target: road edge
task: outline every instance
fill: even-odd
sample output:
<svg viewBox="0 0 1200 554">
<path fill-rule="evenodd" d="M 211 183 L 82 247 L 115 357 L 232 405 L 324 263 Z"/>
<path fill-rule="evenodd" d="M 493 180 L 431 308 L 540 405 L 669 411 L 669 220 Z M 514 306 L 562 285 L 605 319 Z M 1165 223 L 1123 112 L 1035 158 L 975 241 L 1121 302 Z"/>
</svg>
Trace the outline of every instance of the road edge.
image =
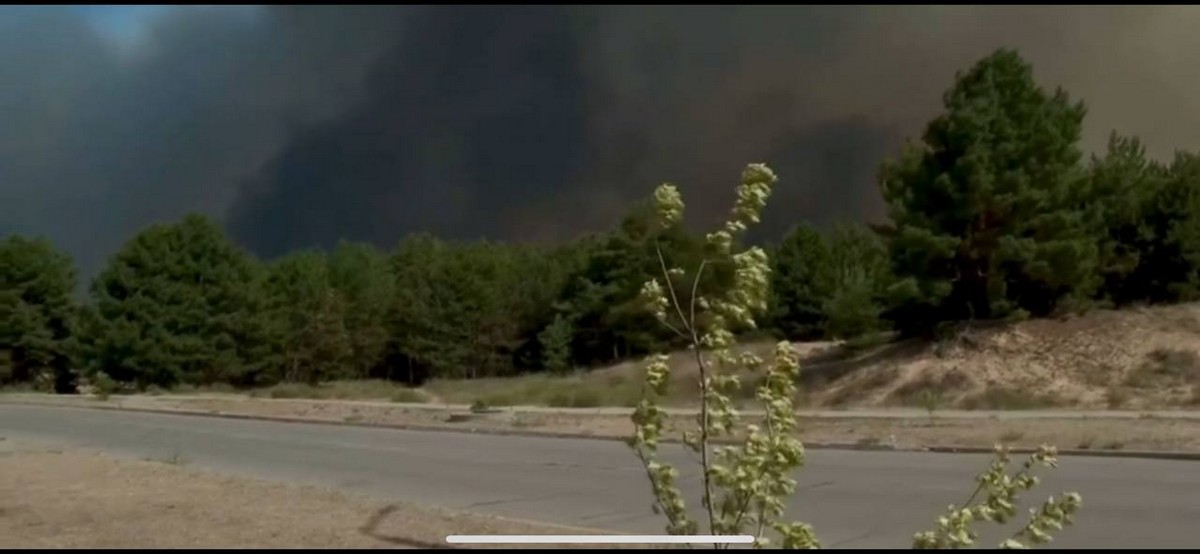
<svg viewBox="0 0 1200 554">
<path fill-rule="evenodd" d="M 81 405 L 51 402 L 0 398 L 0 404 L 26 406 L 118 411 L 242 420 L 303 424 L 310 424 L 425 432 L 447 432 L 482 435 L 569 439 L 582 439 L 624 442 L 625 438 L 617 437 L 565 432 L 547 432 L 513 429 L 471 428 L 430 425 L 385 423 L 249 414 L 230 412 L 104 405 Z M 951 454 L 991 454 L 994 448 L 963 446 L 931 446 L 903 447 L 878 444 L 838 443 L 820 443 L 804 441 L 805 449 L 892 452 L 917 452 Z M 1115 450 L 1058 449 L 1058 455 L 1103 458 L 1131 458 L 1182 461 L 1200 461 L 1200 452 Z M 1023 447 L 1012 447 L 1009 452 L 1020 454 L 1037 452 L 1037 448 Z M 666 437 L 659 440 L 664 443 L 681 443 L 679 439 Z M 717 439 L 714 444 L 735 444 L 739 441 Z"/>
</svg>

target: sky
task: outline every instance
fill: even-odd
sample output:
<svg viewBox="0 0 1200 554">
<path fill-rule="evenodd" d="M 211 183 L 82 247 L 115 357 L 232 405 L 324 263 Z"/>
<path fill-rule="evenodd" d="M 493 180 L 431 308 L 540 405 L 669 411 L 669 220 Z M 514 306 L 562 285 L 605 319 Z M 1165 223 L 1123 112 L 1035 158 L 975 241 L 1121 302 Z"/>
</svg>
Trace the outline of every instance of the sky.
<svg viewBox="0 0 1200 554">
<path fill-rule="evenodd" d="M 741 166 L 767 161 L 781 177 L 757 237 L 773 239 L 798 222 L 877 221 L 883 212 L 874 178 L 879 165 L 936 114 L 955 73 L 999 47 L 1014 47 L 1032 63 L 1040 84 L 1063 88 L 1089 106 L 1082 146 L 1095 152 L 1113 130 L 1140 136 L 1156 158 L 1200 146 L 1200 9 L 1190 6 L 873 6 L 456 7 L 452 6 L 0 6 L 0 232 L 46 236 L 74 256 L 86 278 L 137 231 L 196 211 L 217 219 L 237 243 L 264 257 L 349 239 L 390 247 L 407 233 L 427 232 L 450 239 L 486 238 L 550 243 L 609 228 L 662 180 L 680 184 L 693 224 L 713 224 L 727 211 Z"/>
</svg>

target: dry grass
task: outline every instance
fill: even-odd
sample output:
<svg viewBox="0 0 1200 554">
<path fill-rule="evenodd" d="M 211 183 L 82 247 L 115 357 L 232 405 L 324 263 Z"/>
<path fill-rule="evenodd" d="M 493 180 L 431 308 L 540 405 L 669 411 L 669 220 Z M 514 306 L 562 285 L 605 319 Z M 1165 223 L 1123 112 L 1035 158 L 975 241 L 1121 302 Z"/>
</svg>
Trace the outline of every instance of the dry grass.
<svg viewBox="0 0 1200 554">
<path fill-rule="evenodd" d="M 203 473 L 176 464 L 121 460 L 78 450 L 53 450 L 9 440 L 0 442 L 0 548 L 337 548 L 416 548 L 442 545 L 447 534 L 525 534 L 580 533 L 575 529 L 403 504 L 390 504 L 319 488 L 288 485 Z"/>
<path fill-rule="evenodd" d="M 851 365 L 834 369 L 829 361 L 812 360 L 805 367 L 809 373 L 827 373 L 823 382 L 815 378 L 810 397 L 813 406 L 845 406 L 864 407 L 919 404 L 917 395 L 926 388 L 940 393 L 948 407 L 1022 409 L 1055 406 L 1138 409 L 1188 405 L 1200 397 L 1200 303 L 1170 306 L 1096 311 L 1078 318 L 1030 320 L 1010 325 L 991 325 L 969 329 L 935 344 L 899 343 L 865 350 Z M 1039 391 L 1034 396 L 1024 391 Z"/>
<path fill-rule="evenodd" d="M 478 400 L 489 406 L 504 406 L 523 405 L 561 407 L 585 407 L 604 406 L 633 407 L 641 399 L 644 370 L 641 362 L 626 362 L 614 366 L 564 376 L 533 374 L 515 377 L 487 378 L 468 380 L 434 380 L 423 388 L 443 403 L 470 404 Z M 667 406 L 693 406 L 699 397 L 696 385 L 697 372 L 691 353 L 679 352 L 671 355 L 668 363 L 672 370 L 667 394 L 662 403 Z M 762 378 L 761 374 L 741 373 L 742 385 L 736 400 L 743 405 L 753 403 L 755 389 Z M 761 342 L 741 346 L 740 350 L 753 352 L 768 358 L 775 343 Z M 826 347 L 827 343 L 797 343 L 797 349 L 803 352 L 810 352 Z M 797 397 L 802 405 L 806 401 L 802 391 Z"/>
<path fill-rule="evenodd" d="M 174 395 L 234 395 L 255 398 L 386 401 L 409 403 L 425 403 L 433 400 L 426 391 L 386 380 L 346 380 L 326 382 L 315 385 L 300 383 L 282 383 L 270 386 L 250 389 L 240 389 L 221 383 L 199 387 L 190 385 L 180 385 L 167 392 L 152 386 L 144 393 L 151 396 Z"/>
<path fill-rule="evenodd" d="M 508 378 L 487 378 L 471 380 L 434 380 L 423 388 L 442 402 L 454 404 L 470 404 L 478 402 L 493 407 L 520 405 L 563 407 L 634 406 L 641 396 L 641 382 L 621 374 L 608 374 L 593 373 L 559 376 L 539 374 Z"/>
<path fill-rule="evenodd" d="M 1200 404 L 1200 303 L 1175 306 L 1098 311 L 1076 318 L 1031 320 L 1008 325 L 998 324 L 977 325 L 932 344 L 918 341 L 886 342 L 882 336 L 852 344 L 794 343 L 803 365 L 800 406 L 835 408 L 926 405 L 929 398 L 937 398 L 938 408 L 994 409 L 1030 409 L 1056 407 L 1139 409 Z M 639 399 L 642 370 L 640 362 L 630 362 L 567 377 L 538 375 L 470 381 L 439 381 L 425 387 L 435 396 L 447 402 L 466 403 L 480 399 L 493 406 L 524 404 L 550 406 L 631 406 Z M 696 369 L 688 352 L 678 352 L 669 357 L 672 370 L 665 406 L 690 406 L 697 402 Z M 742 375 L 744 385 L 738 401 L 743 404 L 752 403 L 756 375 Z M 766 341 L 743 345 L 743 349 L 768 357 L 773 343 Z"/>
</svg>

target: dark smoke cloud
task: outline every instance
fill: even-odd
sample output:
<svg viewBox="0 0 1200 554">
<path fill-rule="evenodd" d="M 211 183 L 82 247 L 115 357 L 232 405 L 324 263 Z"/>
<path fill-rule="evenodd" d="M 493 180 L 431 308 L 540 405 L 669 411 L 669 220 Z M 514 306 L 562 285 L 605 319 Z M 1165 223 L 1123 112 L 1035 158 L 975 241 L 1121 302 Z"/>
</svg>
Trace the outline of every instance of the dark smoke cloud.
<svg viewBox="0 0 1200 554">
<path fill-rule="evenodd" d="M 0 19 L 0 113 L 0 227 L 49 234 L 92 270 L 131 232 L 195 209 L 220 217 L 241 242 L 266 255 L 347 238 L 389 245 L 409 231 L 428 231 L 449 237 L 556 241 L 611 225 L 631 204 L 664 179 L 680 183 L 695 223 L 708 223 L 725 213 L 740 167 L 749 160 L 770 162 L 783 177 L 759 236 L 773 236 L 799 220 L 871 219 L 882 213 L 873 178 L 879 162 L 934 114 L 955 73 L 1001 45 L 1016 47 L 1032 62 L 1042 84 L 1063 87 L 1090 105 L 1084 146 L 1097 149 L 1112 128 L 1142 136 L 1154 156 L 1200 145 L 1199 9 L 1184 7 L 448 7 L 266 8 L 253 15 L 181 7 L 154 24 L 148 37 L 125 52 L 106 43 L 79 19 L 48 7 Z"/>
</svg>

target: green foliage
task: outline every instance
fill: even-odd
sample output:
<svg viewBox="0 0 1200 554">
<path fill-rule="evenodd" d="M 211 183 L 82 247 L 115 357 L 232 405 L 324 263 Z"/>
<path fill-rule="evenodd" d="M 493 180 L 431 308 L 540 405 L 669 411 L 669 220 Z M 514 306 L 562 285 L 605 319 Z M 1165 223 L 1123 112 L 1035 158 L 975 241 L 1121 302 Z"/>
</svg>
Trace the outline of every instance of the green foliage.
<svg viewBox="0 0 1200 554">
<path fill-rule="evenodd" d="M 0 385 L 33 383 L 45 379 L 52 380 L 55 392 L 74 392 L 76 376 L 72 359 L 76 349 L 76 308 L 71 298 L 76 278 L 72 262 L 68 256 L 58 251 L 46 240 L 10 235 L 0 242 Z"/>
<path fill-rule="evenodd" d="M 827 308 L 834 291 L 834 272 L 832 255 L 824 237 L 816 229 L 802 224 L 789 232 L 776 250 L 771 278 L 771 318 L 773 323 L 784 335 L 793 340 L 815 339 L 825 335 Z"/>
<path fill-rule="evenodd" d="M 1097 247 L 1074 196 L 1080 190 L 1078 141 L 1086 111 L 1082 103 L 1072 103 L 1061 89 L 1049 95 L 1033 81 L 1031 67 L 1013 50 L 999 50 L 960 74 L 944 98 L 945 112 L 927 126 L 921 146 L 909 146 L 899 160 L 885 164 L 881 172 L 881 186 L 892 222 L 883 228 L 899 281 L 889 289 L 892 317 L 902 331 L 926 332 L 939 321 L 1000 318 L 1019 308 L 1038 316 L 1072 307 L 1095 290 Z"/>
<path fill-rule="evenodd" d="M 936 411 L 942 406 L 941 391 L 931 388 L 925 388 L 920 391 L 917 396 L 917 400 L 921 407 L 925 409 L 932 420 Z"/>
<path fill-rule="evenodd" d="M 950 506 L 946 515 L 938 517 L 936 529 L 915 534 L 913 544 L 913 549 L 953 549 L 973 546 L 979 535 L 971 527 L 978 522 L 1006 523 L 1016 516 L 1019 494 L 1036 486 L 1041 480 L 1032 473 L 1036 467 L 1057 468 L 1056 448 L 1043 446 L 1034 454 L 1013 475 L 1008 473 L 1009 456 L 1007 449 L 997 446 L 995 459 L 988 471 L 977 477 L 979 486 L 962 507 Z M 1003 549 L 1020 549 L 1032 544 L 1045 544 L 1052 540 L 1051 533 L 1072 524 L 1072 517 L 1082 505 L 1081 497 L 1076 493 L 1067 493 L 1057 500 L 1052 496 L 1040 509 L 1032 511 L 1030 521 L 1013 535 L 998 546 Z M 981 492 L 986 495 L 979 503 L 975 502 Z"/>
<path fill-rule="evenodd" d="M 1081 197 L 1094 232 L 1098 238 L 1098 273 L 1103 282 L 1099 297 L 1119 306 L 1152 298 L 1152 264 L 1147 256 L 1153 249 L 1156 235 L 1151 222 L 1147 220 L 1155 196 L 1160 194 L 1166 182 L 1166 168 L 1147 159 L 1144 148 L 1138 139 L 1131 137 L 1121 137 L 1114 132 L 1109 139 L 1107 151 L 1104 157 L 1093 156 L 1084 192 Z"/>
<path fill-rule="evenodd" d="M 1148 244 L 1143 245 L 1142 261 L 1137 269 L 1144 283 L 1144 297 L 1153 302 L 1197 300 L 1200 296 L 1200 154 L 1177 151 L 1175 158 L 1167 168 L 1164 183 L 1154 191 L 1143 219 L 1150 228 Z"/>
<path fill-rule="evenodd" d="M 786 500 L 797 488 L 790 474 L 805 463 L 805 449 L 796 436 L 795 385 L 799 372 L 798 355 L 787 341 L 778 343 L 771 364 L 751 353 L 733 354 L 731 325 L 754 328 L 754 315 L 766 305 L 770 267 L 765 253 L 757 247 L 733 254 L 733 237 L 757 220 L 777 178 L 764 164 L 752 164 L 744 170 L 731 217 L 720 230 L 706 236 L 714 252 L 728 254 L 728 259 L 702 260 L 693 275 L 695 289 L 706 265 L 727 260 L 736 268 L 730 288 L 681 303 L 674 278 L 687 274 L 681 269 L 667 264 L 660 249 L 657 253 L 662 269 L 660 277 L 647 280 L 642 288 L 642 304 L 659 322 L 688 341 L 695 358 L 701 396 L 697 429 L 683 432 L 682 443 L 698 455 L 703 486 L 702 506 L 707 517 L 707 535 L 743 534 L 749 526 L 759 548 L 771 542 L 764 532 L 774 530 L 783 548 L 820 548 L 820 543 L 808 523 L 783 521 Z M 698 534 L 700 525 L 689 512 L 676 482 L 680 472 L 657 457 L 665 425 L 665 413 L 658 403 L 668 392 L 671 369 L 666 354 L 651 354 L 646 363 L 644 396 L 633 411 L 634 434 L 627 440 L 646 471 L 655 501 L 653 511 L 667 517 L 666 531 L 671 534 Z M 1034 464 L 1055 466 L 1054 449 L 1043 448 L 1014 475 L 1007 475 L 1007 452 L 1000 448 L 991 469 L 978 478 L 979 487 L 961 509 L 952 506 L 934 530 L 914 535 L 914 548 L 952 548 L 970 546 L 977 537 L 970 527 L 976 521 L 1005 522 L 1015 514 L 1018 491 L 1031 489 L 1039 481 L 1030 473 Z M 1005 548 L 1023 547 L 1025 542 L 1048 543 L 1051 531 L 1063 529 L 1081 503 L 1079 495 L 1070 492 L 1060 500 L 1050 499 L 1020 531 L 1000 545 Z M 732 400 L 742 386 L 739 373 L 760 370 L 767 366 L 756 393 L 765 415 L 761 425 L 741 425 Z M 669 227 L 682 219 L 684 203 L 673 185 L 663 184 L 655 192 L 660 226 Z M 740 444 L 713 448 L 712 440 L 723 435 L 737 437 Z M 985 502 L 971 505 L 980 491 L 988 492 Z"/>
<path fill-rule="evenodd" d="M 287 256 L 269 265 L 266 286 L 268 293 L 268 308 L 272 316 L 279 365 L 276 376 L 287 382 L 301 382 L 314 385 L 322 381 L 346 377 L 357 374 L 350 369 L 354 352 L 350 335 L 346 327 L 347 310 L 344 301 L 333 286 L 328 263 L 324 255 L 317 252 L 299 252 Z"/>
<path fill-rule="evenodd" d="M 113 394 L 119 390 L 119 384 L 102 371 L 95 373 L 92 377 L 91 383 L 94 388 L 94 393 L 99 400 L 107 400 Z"/>
<path fill-rule="evenodd" d="M 882 299 L 891 278 L 886 249 L 879 237 L 864 226 L 839 225 L 834 227 L 829 239 L 833 276 L 832 294 L 824 304 L 827 338 L 850 339 L 862 336 L 879 330 L 881 326 L 880 316 L 883 309 Z"/>
<path fill-rule="evenodd" d="M 352 375 L 359 378 L 368 378 L 383 363 L 389 336 L 387 325 L 388 310 L 394 296 L 396 283 L 386 256 L 370 245 L 341 242 L 329 256 L 329 281 L 340 297 L 343 307 L 343 324 L 348 338 L 349 352 L 346 362 Z"/>
<path fill-rule="evenodd" d="M 121 382 L 130 382 L 143 389 L 151 383 L 166 388 L 178 383 L 209 384 L 218 382 L 257 383 L 271 364 L 265 302 L 261 287 L 261 269 L 254 260 L 230 243 L 214 223 L 201 215 L 188 215 L 180 223 L 149 227 L 124 245 L 92 283 L 93 311 L 87 314 L 86 343 L 91 372 L 101 371 Z"/>
<path fill-rule="evenodd" d="M 783 522 L 784 499 L 795 490 L 796 483 L 788 474 L 804 463 L 804 448 L 794 435 L 795 415 L 793 402 L 799 359 L 788 342 L 780 342 L 757 395 L 766 413 L 764 427 L 747 425 L 740 445 L 711 449 L 712 438 L 735 433 L 739 419 L 730 396 L 741 387 L 737 373 L 761 367 L 764 360 L 750 353 L 732 354 L 732 325 L 754 328 L 754 314 L 765 308 L 770 272 L 766 254 L 758 247 L 735 253 L 732 249 L 734 237 L 757 219 L 777 177 L 765 165 L 757 164 L 746 167 L 729 222 L 707 237 L 713 252 L 728 256 L 722 260 L 703 260 L 694 274 L 697 281 L 708 263 L 729 260 L 736 270 L 730 288 L 691 300 L 686 311 L 671 277 L 686 274 L 662 261 L 661 280 L 651 278 L 642 288 L 642 298 L 651 313 L 665 326 L 689 338 L 699 372 L 701 407 L 697 430 L 684 433 L 683 442 L 700 456 L 704 490 L 702 502 L 711 534 L 739 534 L 748 526 L 755 529 L 757 547 L 769 541 L 763 532 L 774 529 L 781 537 L 784 548 L 807 548 L 819 545 L 808 524 Z M 646 395 L 631 416 L 636 430 L 629 443 L 646 469 L 656 501 L 655 512 L 666 514 L 668 534 L 695 534 L 700 526 L 691 518 L 675 482 L 678 471 L 656 459 L 665 417 L 656 400 L 666 395 L 670 370 L 665 354 L 651 355 L 646 368 Z M 682 216 L 683 202 L 670 184 L 661 186 L 655 195 L 662 226 L 674 224 Z"/>
<path fill-rule="evenodd" d="M 571 369 L 572 358 L 571 351 L 571 343 L 574 335 L 571 322 L 560 314 L 556 314 L 554 320 L 540 333 L 538 337 L 542 347 L 543 365 L 547 370 L 557 373 L 562 373 Z"/>
<path fill-rule="evenodd" d="M 577 362 L 584 364 L 607 363 L 643 354 L 652 350 L 681 344 L 673 334 L 663 328 L 641 309 L 639 294 L 642 283 L 661 272 L 657 251 L 661 248 L 667 262 L 687 266 L 703 257 L 707 245 L 683 229 L 679 221 L 666 226 L 657 226 L 653 206 L 641 203 L 626 217 L 615 232 L 587 245 L 589 251 L 586 262 L 567 282 L 557 305 L 569 316 L 576 330 L 573 352 Z M 700 290 L 707 290 L 730 278 L 728 271 L 709 271 L 699 284 Z M 678 291 L 685 304 L 692 293 L 689 286 Z M 681 283 L 687 280 L 686 275 L 672 277 Z"/>
<path fill-rule="evenodd" d="M 789 233 L 778 248 L 771 277 L 770 316 L 773 325 L 789 339 L 798 340 L 821 338 L 850 339 L 881 329 L 880 315 L 883 309 L 883 295 L 891 279 L 886 249 L 877 235 L 864 226 L 840 224 L 825 235 L 808 226 L 799 226 Z"/>
<path fill-rule="evenodd" d="M 561 280 L 566 279 L 555 266 L 556 258 L 539 249 L 488 242 L 466 243 L 448 243 L 426 236 L 404 238 L 393 254 L 392 266 L 397 279 L 389 318 L 394 352 L 437 377 L 478 377 L 514 373 L 521 348 L 542 329 Z"/>
</svg>

